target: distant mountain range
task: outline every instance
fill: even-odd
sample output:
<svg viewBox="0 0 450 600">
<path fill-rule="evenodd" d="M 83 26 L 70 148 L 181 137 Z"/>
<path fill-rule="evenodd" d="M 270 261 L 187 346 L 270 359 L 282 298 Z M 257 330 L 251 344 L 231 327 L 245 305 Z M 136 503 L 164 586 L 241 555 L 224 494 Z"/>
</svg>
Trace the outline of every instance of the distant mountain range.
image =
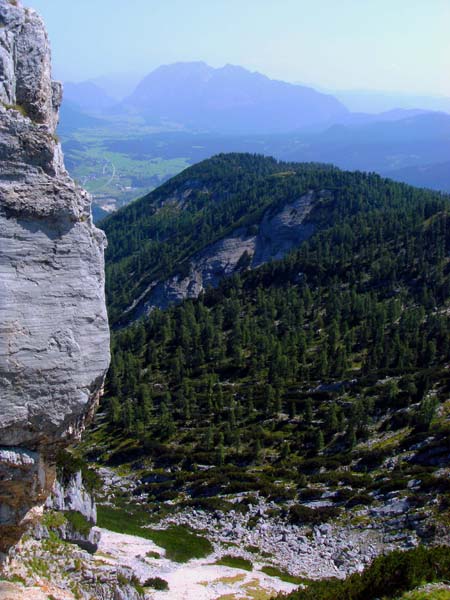
<svg viewBox="0 0 450 600">
<path fill-rule="evenodd" d="M 84 82 L 76 83 L 68 82 L 64 84 L 64 99 L 71 104 L 76 106 L 82 111 L 98 113 L 110 108 L 117 104 L 117 99 L 110 96 L 98 85 L 90 80 Z"/>
<path fill-rule="evenodd" d="M 216 69 L 202 62 L 178 63 L 159 67 L 140 82 L 133 93 L 121 103 L 116 103 L 94 82 L 65 85 L 65 98 L 83 110 L 96 113 L 104 112 L 116 115 L 140 115 L 148 123 L 159 125 L 163 124 L 181 127 L 185 129 L 230 133 L 276 133 L 329 125 L 345 117 L 348 112 L 345 106 L 332 96 L 318 92 L 312 88 L 269 79 L 260 73 L 252 72 L 238 66 L 229 65 Z"/>
<path fill-rule="evenodd" d="M 450 97 L 389 92 L 390 91 L 350 90 L 338 90 L 336 91 L 329 91 L 351 111 L 357 112 L 378 113 L 391 110 L 392 108 L 397 107 L 408 109 L 418 108 L 430 111 L 441 111 L 450 112 Z"/>
<path fill-rule="evenodd" d="M 92 116 L 81 111 L 77 104 L 74 104 L 69 101 L 65 100 L 62 105 L 60 111 L 60 121 L 58 130 L 61 135 L 69 135 L 78 130 L 83 129 L 92 129 L 98 127 L 105 122 L 100 119 Z"/>
<path fill-rule="evenodd" d="M 109 113 L 112 108 L 115 115 L 140 114 L 153 123 L 177 124 L 189 129 L 219 131 L 228 133 L 249 132 L 253 123 L 270 116 L 272 124 L 270 130 L 292 131 L 300 127 L 311 127 L 318 123 L 328 125 L 332 122 L 360 122 L 373 119 L 382 120 L 396 120 L 403 117 L 405 112 L 450 112 L 450 98 L 439 96 L 429 96 L 365 90 L 343 90 L 329 91 L 321 88 L 273 80 L 259 73 L 250 71 L 240 66 L 230 65 L 215 69 L 203 62 L 182 62 L 159 67 L 141 79 L 135 74 L 121 74 L 116 76 L 104 77 L 78 83 L 66 82 L 64 88 L 64 98 L 83 111 L 91 113 Z M 256 132 L 264 133 L 268 125 L 257 123 Z M 252 106 L 256 114 L 246 114 Z M 238 122 L 248 116 L 248 121 Z"/>
<path fill-rule="evenodd" d="M 416 167 L 441 163 L 450 157 L 450 115 L 443 113 L 425 113 L 393 121 L 377 121 L 356 125 L 335 125 L 316 135 L 305 137 L 301 144 L 291 145 L 291 149 L 286 145 L 283 152 L 283 158 L 291 160 L 331 162 L 342 168 L 374 171 L 391 176 L 392 172 L 409 167 Z M 430 180 L 423 183 L 429 187 L 435 187 Z"/>
<path fill-rule="evenodd" d="M 221 152 L 245 152 L 260 153 L 291 161 L 316 161 L 332 163 L 342 168 L 377 172 L 416 185 L 450 191 L 450 115 L 444 112 L 425 110 L 428 106 L 446 106 L 444 97 L 439 105 L 418 96 L 419 108 L 413 108 L 414 98 L 405 96 L 405 108 L 391 108 L 377 114 L 369 112 L 351 112 L 336 98 L 308 87 L 272 80 L 263 75 L 230 64 L 216 70 L 202 62 L 174 64 L 160 67 L 144 78 L 130 95 L 121 101 L 106 92 L 101 80 L 66 84 L 59 131 L 66 139 L 79 130 L 101 130 L 101 143 L 105 150 L 142 163 L 156 159 L 169 160 L 181 158 L 192 164 Z M 126 163 L 120 158 L 124 186 L 136 186 L 136 198 L 148 191 L 148 184 L 136 184 L 137 178 L 146 181 L 145 172 L 140 173 L 130 165 L 132 179 L 123 170 Z M 73 146 L 63 139 L 70 164 L 83 166 L 84 156 L 90 149 L 88 140 L 73 153 Z M 97 165 L 101 171 L 106 161 L 98 161 L 98 148 L 95 155 L 86 158 L 90 165 Z M 384 95 L 384 106 L 390 107 Z"/>
<path fill-rule="evenodd" d="M 215 69 L 202 62 L 194 63 L 179 63 L 160 67 L 147 76 L 138 86 L 133 94 L 123 102 L 123 106 L 126 110 L 139 113 L 152 123 L 163 121 L 181 124 L 187 127 L 219 132 L 236 133 L 266 133 L 285 132 L 332 123 L 346 115 L 348 111 L 345 106 L 333 97 L 306 87 L 273 80 L 259 73 L 249 71 L 241 67 L 230 65 Z"/>
</svg>

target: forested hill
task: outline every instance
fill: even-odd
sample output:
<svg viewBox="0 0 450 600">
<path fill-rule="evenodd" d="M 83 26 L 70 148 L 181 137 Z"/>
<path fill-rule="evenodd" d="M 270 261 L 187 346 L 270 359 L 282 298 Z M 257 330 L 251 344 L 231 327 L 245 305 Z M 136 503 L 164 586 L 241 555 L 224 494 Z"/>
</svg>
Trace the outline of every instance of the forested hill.
<svg viewBox="0 0 450 600">
<path fill-rule="evenodd" d="M 126 207 L 103 222 L 102 225 L 108 237 L 107 266 L 107 295 L 109 299 L 110 317 L 113 324 L 123 316 L 124 310 L 143 303 L 156 282 L 163 281 L 176 273 L 189 274 L 189 258 L 239 228 L 245 228 L 251 234 L 251 228 L 260 221 L 265 210 L 270 207 L 288 202 L 312 187 L 317 188 L 327 182 L 331 184 L 333 180 L 332 174 L 339 172 L 329 166 L 282 163 L 270 158 L 247 154 L 229 154 L 215 156 L 186 170 L 143 198 Z"/>
<path fill-rule="evenodd" d="M 448 482 L 435 471 L 448 465 L 450 327 L 449 198 L 387 181 L 371 175 L 343 173 L 318 167 L 298 167 L 300 172 L 281 181 L 297 181 L 296 194 L 304 182 L 333 190 L 333 197 L 316 206 L 310 217 L 319 226 L 315 234 L 287 257 L 233 277 L 194 301 L 188 300 L 165 311 L 154 310 L 147 319 L 118 333 L 114 339 L 112 366 L 107 389 L 107 421 L 95 434 L 94 455 L 113 464 L 127 462 L 149 473 L 139 491 L 160 510 L 163 499 L 213 507 L 212 497 L 254 491 L 284 504 L 292 522 L 316 522 L 337 517 L 356 506 L 371 506 L 371 524 L 383 516 L 383 506 L 400 493 L 412 519 L 416 507 L 428 507 L 425 517 L 439 518 L 439 511 L 449 511 Z M 326 498 L 325 506 L 311 508 L 310 501 Z M 150 471 L 166 468 L 164 482 Z M 419 536 L 430 534 L 422 519 Z M 272 163 L 253 159 L 262 166 Z"/>
<path fill-rule="evenodd" d="M 353 214 L 375 209 L 394 210 L 401 204 L 407 205 L 417 201 L 439 199 L 439 195 L 425 192 L 369 174 L 343 172 L 331 166 L 316 164 L 283 163 L 270 158 L 247 154 L 227 154 L 214 157 L 188 169 L 145 197 L 133 203 L 103 222 L 109 241 L 107 256 L 107 292 L 112 323 L 125 322 L 155 306 L 167 306 L 172 299 L 177 300 L 187 296 L 195 296 L 206 287 L 217 285 L 222 277 L 282 256 L 317 230 L 326 228 Z"/>
</svg>

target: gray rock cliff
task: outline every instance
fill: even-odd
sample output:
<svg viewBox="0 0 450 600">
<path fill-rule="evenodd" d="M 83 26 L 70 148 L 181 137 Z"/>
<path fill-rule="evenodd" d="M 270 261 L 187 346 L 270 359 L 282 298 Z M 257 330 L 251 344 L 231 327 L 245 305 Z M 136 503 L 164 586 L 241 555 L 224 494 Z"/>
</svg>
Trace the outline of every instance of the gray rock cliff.
<svg viewBox="0 0 450 600">
<path fill-rule="evenodd" d="M 283 257 L 310 237 L 315 231 L 314 225 L 305 221 L 317 200 L 329 196 L 327 189 L 320 192 L 308 192 L 295 200 L 287 203 L 275 210 L 267 210 L 258 225 L 254 234 L 249 234 L 245 228 L 236 229 L 231 234 L 192 256 L 189 267 L 189 274 L 185 276 L 176 275 L 164 281 L 154 282 L 133 305 L 132 309 L 141 302 L 141 307 L 137 314 L 141 315 L 149 312 L 155 308 L 163 309 L 186 298 L 195 298 L 209 287 L 216 288 L 221 280 L 247 268 L 257 268 L 263 264 Z"/>
<path fill-rule="evenodd" d="M 60 146 L 55 132 L 62 93 L 61 85 L 52 81 L 50 48 L 44 24 L 35 11 L 23 7 L 16 1 L 0 0 L 0 553 L 7 551 L 51 490 L 54 482 L 53 460 L 57 449 L 78 435 L 98 402 L 109 361 L 109 333 L 104 294 L 104 234 L 92 225 L 90 196 L 72 181 L 65 170 Z"/>
</svg>

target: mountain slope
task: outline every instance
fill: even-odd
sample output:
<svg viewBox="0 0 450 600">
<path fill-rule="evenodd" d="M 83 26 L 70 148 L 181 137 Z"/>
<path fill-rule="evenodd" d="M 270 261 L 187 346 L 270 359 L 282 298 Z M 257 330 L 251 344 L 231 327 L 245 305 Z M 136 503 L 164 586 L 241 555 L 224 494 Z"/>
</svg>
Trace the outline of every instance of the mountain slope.
<svg viewBox="0 0 450 600">
<path fill-rule="evenodd" d="M 311 203 L 319 201 L 318 172 L 325 179 L 335 171 L 333 167 L 279 163 L 273 159 L 253 155 L 231 154 L 217 156 L 188 169 L 139 201 L 135 202 L 104 221 L 102 225 L 109 238 L 107 287 L 110 304 L 110 313 L 113 323 L 122 318 L 132 318 L 153 306 L 167 306 L 170 300 L 178 300 L 187 296 L 194 297 L 208 285 L 216 285 L 223 277 L 248 266 L 248 261 L 260 264 L 276 256 L 280 257 L 311 232 L 311 226 L 303 227 L 303 216 L 307 216 Z M 271 224 L 277 223 L 278 238 L 269 231 Z M 316 190 L 310 197 L 304 198 L 312 189 Z M 286 213 L 287 205 L 291 205 L 291 214 Z M 228 247 L 224 253 L 223 244 Z"/>
<path fill-rule="evenodd" d="M 420 197 L 423 193 L 373 176 L 346 173 L 330 166 L 313 164 L 283 163 L 256 155 L 231 154 L 217 156 L 188 169 L 145 197 L 108 218 L 102 224 L 110 240 L 107 255 L 107 289 L 112 322 L 130 320 L 154 307 L 165 307 L 186 297 L 195 297 L 209 286 L 215 287 L 223 277 L 283 256 L 322 226 L 315 209 L 322 204 L 328 205 L 352 186 L 352 196 L 359 193 L 365 194 L 374 201 L 383 201 L 380 188 L 392 194 L 404 193 Z"/>
<path fill-rule="evenodd" d="M 180 124 L 187 128 L 230 133 L 241 133 L 256 132 L 261 133 L 291 131 L 333 121 L 347 113 L 347 109 L 333 97 L 308 88 L 270 79 L 258 73 L 252 73 L 241 67 L 230 65 L 215 69 L 201 62 L 195 63 L 179 63 L 160 67 L 147 76 L 138 86 L 132 95 L 124 101 L 123 107 L 146 117 L 149 122 L 158 123 L 162 121 Z"/>
<path fill-rule="evenodd" d="M 150 314 L 149 318 L 115 334 L 112 367 L 107 388 L 106 414 L 85 444 L 88 457 L 110 465 L 126 465 L 135 480 L 133 496 L 140 507 L 164 526 L 174 522 L 205 530 L 214 542 L 231 544 L 234 553 L 249 558 L 248 546 L 271 564 L 308 577 L 339 576 L 360 569 L 379 553 L 446 538 L 449 521 L 449 448 L 450 276 L 449 198 L 363 173 L 351 173 L 310 165 L 282 180 L 302 178 L 312 188 L 330 192 L 312 207 L 306 221 L 316 226 L 312 235 L 285 258 L 233 276 L 198 299 Z M 268 165 L 261 158 L 234 157 L 234 179 L 239 186 L 246 165 Z M 115 517 L 123 519 L 122 497 Z"/>
<path fill-rule="evenodd" d="M 92 81 L 79 82 L 79 83 L 68 82 L 64 83 L 65 100 L 77 106 L 81 111 L 96 113 L 101 112 L 117 104 L 117 100 L 109 96 L 102 88 Z"/>
<path fill-rule="evenodd" d="M 105 122 L 100 119 L 84 113 L 74 104 L 73 104 L 68 101 L 64 101 L 61 107 L 58 128 L 58 133 L 65 136 L 70 135 L 80 130 L 97 128 L 105 126 Z"/>
</svg>

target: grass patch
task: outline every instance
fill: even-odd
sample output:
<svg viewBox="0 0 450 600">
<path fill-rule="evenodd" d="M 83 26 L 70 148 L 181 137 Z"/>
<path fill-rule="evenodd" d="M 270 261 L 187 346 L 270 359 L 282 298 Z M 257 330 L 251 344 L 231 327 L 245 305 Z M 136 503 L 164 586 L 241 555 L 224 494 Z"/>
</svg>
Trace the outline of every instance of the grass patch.
<svg viewBox="0 0 450 600">
<path fill-rule="evenodd" d="M 230 555 L 225 555 L 217 561 L 215 564 L 248 571 L 252 571 L 253 567 L 252 562 L 248 560 L 243 558 Z"/>
<path fill-rule="evenodd" d="M 23 116 L 28 118 L 28 114 L 24 106 L 17 104 L 11 104 L 3 103 L 3 106 L 8 110 L 13 110 L 18 112 Z"/>
<path fill-rule="evenodd" d="M 274 590 L 266 589 L 262 587 L 259 581 L 255 579 L 249 582 L 242 586 L 242 590 L 248 600 L 271 600 L 274 594 Z M 238 596 L 239 599 L 243 596 Z"/>
<path fill-rule="evenodd" d="M 27 562 L 28 571 L 30 575 L 37 575 L 44 578 L 49 579 L 50 577 L 50 572 L 49 567 L 46 561 L 39 557 L 34 556 Z"/>
<path fill-rule="evenodd" d="M 244 581 L 246 576 L 242 574 L 240 574 L 238 575 L 227 577 L 223 577 L 213 581 L 214 584 L 219 583 L 221 583 L 227 585 L 231 585 Z M 202 582 L 200 583 L 206 587 L 208 587 L 212 583 L 207 581 L 206 582 Z"/>
<path fill-rule="evenodd" d="M 41 520 L 42 525 L 49 529 L 55 529 L 61 527 L 67 523 L 67 519 L 62 512 L 55 511 L 51 510 L 52 511 L 45 512 Z"/>
<path fill-rule="evenodd" d="M 262 572 L 271 577 L 276 577 L 285 582 L 294 584 L 298 585 L 308 583 L 309 580 L 301 577 L 294 576 L 285 571 L 281 570 L 276 567 L 270 566 L 264 566 L 261 570 Z"/>
<path fill-rule="evenodd" d="M 17 574 L 12 574 L 12 575 L 4 579 L 0 579 L 1 580 L 7 581 L 13 583 L 25 586 L 26 584 L 26 580 L 21 576 Z"/>
<path fill-rule="evenodd" d="M 142 527 L 146 524 L 146 513 L 137 507 L 130 506 L 125 509 L 102 505 L 99 505 L 97 509 L 97 526 L 119 533 L 138 536 L 147 539 L 151 539 L 148 534 L 148 530 Z"/>
<path fill-rule="evenodd" d="M 146 527 L 146 513 L 140 509 L 134 507 L 129 510 L 119 509 L 106 506 L 99 506 L 97 523 L 101 527 L 120 533 L 132 535 L 151 540 L 166 551 L 166 557 L 175 562 L 184 563 L 196 558 L 204 558 L 213 552 L 213 548 L 209 540 L 192 532 L 188 528 L 181 526 L 174 526 L 164 530 L 150 529 Z"/>
<path fill-rule="evenodd" d="M 253 554 L 259 554 L 260 552 L 259 547 L 253 545 L 249 545 L 244 547 L 245 551 L 249 552 Z"/>
<path fill-rule="evenodd" d="M 157 545 L 165 549 L 167 558 L 175 562 L 184 563 L 196 558 L 204 558 L 213 552 L 213 548 L 209 540 L 190 531 L 186 527 L 180 526 L 174 526 L 164 530 L 149 530 L 149 538 L 153 540 Z"/>
</svg>

